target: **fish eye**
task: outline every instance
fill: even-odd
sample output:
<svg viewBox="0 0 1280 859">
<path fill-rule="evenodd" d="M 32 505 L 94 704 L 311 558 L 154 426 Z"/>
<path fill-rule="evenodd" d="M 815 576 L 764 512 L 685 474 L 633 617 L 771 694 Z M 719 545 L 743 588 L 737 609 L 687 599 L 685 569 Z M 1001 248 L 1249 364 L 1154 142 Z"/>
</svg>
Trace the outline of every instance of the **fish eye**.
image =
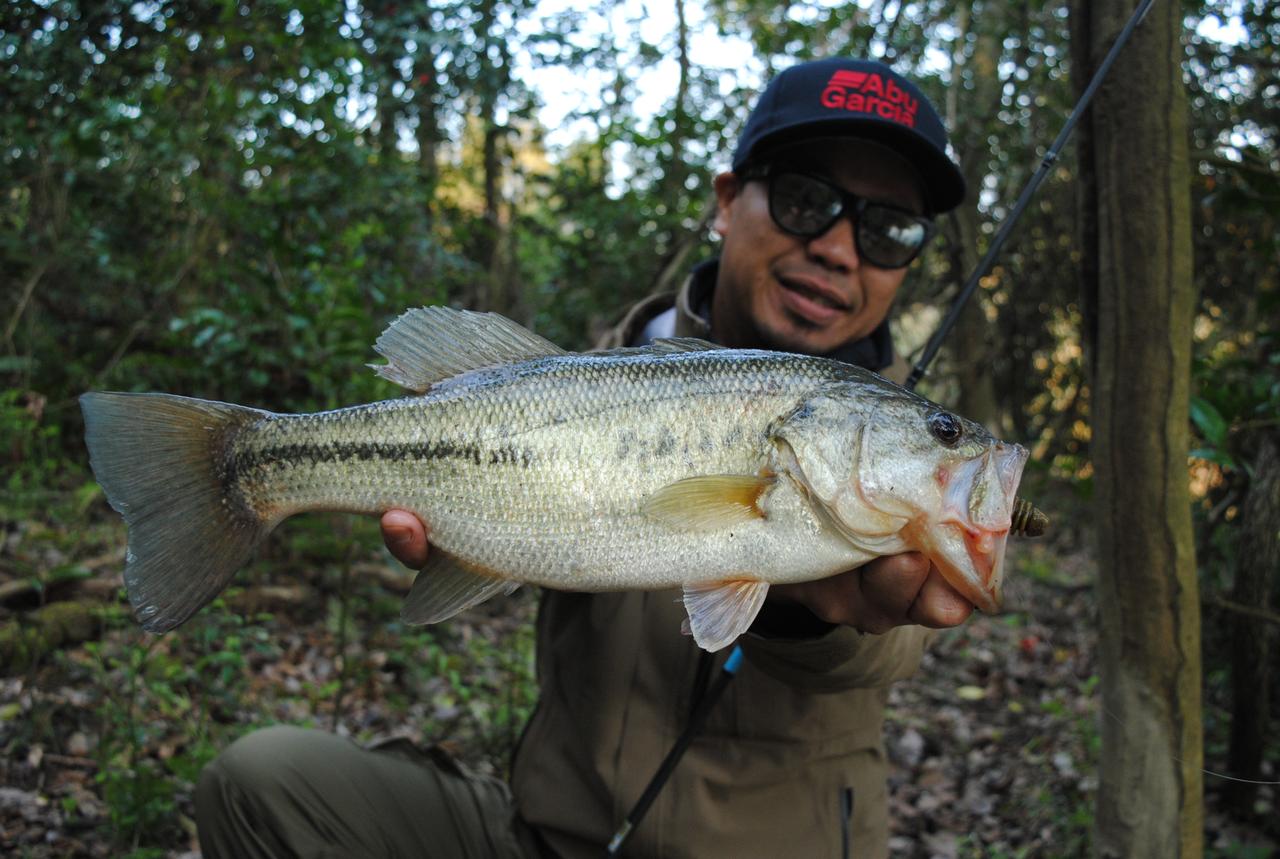
<svg viewBox="0 0 1280 859">
<path fill-rule="evenodd" d="M 928 416 L 926 420 L 930 431 L 937 440 L 947 447 L 954 447 L 960 440 L 963 434 L 963 428 L 959 420 L 956 416 L 946 412 L 934 412 Z"/>
</svg>

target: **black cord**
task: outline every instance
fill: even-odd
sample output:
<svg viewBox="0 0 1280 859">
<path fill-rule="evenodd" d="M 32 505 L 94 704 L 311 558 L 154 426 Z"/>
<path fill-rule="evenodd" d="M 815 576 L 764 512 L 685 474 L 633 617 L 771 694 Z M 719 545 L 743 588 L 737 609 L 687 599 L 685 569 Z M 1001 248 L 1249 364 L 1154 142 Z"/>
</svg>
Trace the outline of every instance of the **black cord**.
<svg viewBox="0 0 1280 859">
<path fill-rule="evenodd" d="M 688 724 L 662 762 L 639 799 L 611 840 L 605 851 L 606 858 L 616 856 L 649 809 L 695 736 L 700 732 L 709 714 L 740 666 L 742 659 L 741 646 L 735 646 L 728 659 L 698 702 L 691 715 Z"/>
</svg>

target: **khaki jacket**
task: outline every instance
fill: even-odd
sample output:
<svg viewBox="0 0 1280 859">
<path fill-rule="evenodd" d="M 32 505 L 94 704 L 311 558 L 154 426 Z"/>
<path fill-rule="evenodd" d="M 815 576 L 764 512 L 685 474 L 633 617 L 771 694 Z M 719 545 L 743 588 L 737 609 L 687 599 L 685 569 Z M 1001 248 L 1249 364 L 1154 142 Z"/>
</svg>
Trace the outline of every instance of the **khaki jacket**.
<svg viewBox="0 0 1280 859">
<path fill-rule="evenodd" d="M 881 732 L 888 685 L 916 671 L 928 631 L 906 626 L 881 636 L 861 634 L 848 627 L 828 627 L 806 613 L 812 622 L 795 637 L 765 637 L 752 632 L 741 639 L 745 661 L 622 854 L 637 857 L 783 857 L 876 859 L 887 855 L 886 767 Z M 513 762 L 512 787 L 520 815 L 562 858 L 598 857 L 680 734 L 693 707 L 701 650 L 679 631 L 684 614 L 678 591 L 581 594 L 545 591 L 536 625 L 540 700 Z M 694 278 L 677 295 L 651 299 L 636 307 L 603 344 L 636 343 L 646 324 L 676 305 L 675 336 L 709 336 L 693 287 Z M 717 672 L 731 650 L 714 655 L 713 666 Z"/>
</svg>

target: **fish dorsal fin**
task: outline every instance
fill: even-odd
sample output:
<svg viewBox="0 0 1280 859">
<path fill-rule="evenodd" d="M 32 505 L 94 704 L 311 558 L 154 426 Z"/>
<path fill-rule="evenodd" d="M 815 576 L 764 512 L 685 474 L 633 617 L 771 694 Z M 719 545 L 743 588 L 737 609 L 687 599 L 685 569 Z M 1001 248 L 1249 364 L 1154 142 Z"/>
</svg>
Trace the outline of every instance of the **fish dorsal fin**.
<svg viewBox="0 0 1280 859">
<path fill-rule="evenodd" d="M 774 482 L 775 478 L 756 475 L 709 475 L 687 478 L 665 485 L 646 499 L 642 508 L 644 514 L 680 530 L 711 531 L 729 527 L 765 517 L 758 504 L 760 497 Z"/>
<path fill-rule="evenodd" d="M 423 392 L 437 382 L 470 370 L 566 353 L 563 349 L 499 314 L 476 312 L 437 306 L 412 309 L 399 316 L 379 337 L 374 349 L 389 362 L 384 365 L 370 365 L 383 377 L 413 391 Z"/>
<path fill-rule="evenodd" d="M 624 346 L 590 352 L 591 357 L 614 356 L 659 356 L 692 352 L 721 350 L 727 348 L 696 338 L 660 338 L 642 346 Z"/>
<path fill-rule="evenodd" d="M 721 649 L 732 643 L 751 626 L 763 603 L 769 588 L 768 583 L 749 579 L 739 579 L 695 585 L 686 585 L 683 590 L 683 600 L 688 616 L 689 631 L 701 648 L 713 652 Z"/>
<path fill-rule="evenodd" d="M 419 572 L 402 609 L 402 620 L 413 625 L 435 623 L 445 620 L 500 593 L 514 591 L 520 583 L 502 578 L 480 567 L 469 564 L 433 546 L 426 565 Z"/>
<path fill-rule="evenodd" d="M 674 353 L 721 350 L 727 348 L 699 338 L 685 337 L 673 337 L 669 338 L 660 338 L 653 340 L 649 347 L 660 353 Z"/>
</svg>

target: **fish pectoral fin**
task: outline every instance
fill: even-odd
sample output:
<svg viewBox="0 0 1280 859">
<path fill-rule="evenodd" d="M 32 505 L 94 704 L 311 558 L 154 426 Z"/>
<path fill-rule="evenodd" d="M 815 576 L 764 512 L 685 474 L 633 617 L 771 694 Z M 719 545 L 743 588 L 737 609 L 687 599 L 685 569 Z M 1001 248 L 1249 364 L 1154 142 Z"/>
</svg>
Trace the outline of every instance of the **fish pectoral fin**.
<svg viewBox="0 0 1280 859">
<path fill-rule="evenodd" d="M 562 348 L 498 314 L 468 311 L 436 306 L 408 310 L 393 322 L 376 341 L 375 350 L 389 362 L 385 365 L 370 365 L 381 376 L 410 390 L 423 392 L 437 382 L 467 371 L 548 356 L 568 354 Z"/>
<path fill-rule="evenodd" d="M 775 478 L 755 475 L 709 475 L 683 479 L 662 487 L 645 500 L 642 510 L 645 515 L 681 530 L 705 531 L 718 530 L 762 518 L 764 514 L 758 503 L 761 495 L 774 484 Z"/>
<path fill-rule="evenodd" d="M 520 586 L 518 582 L 503 578 L 485 568 L 470 564 L 433 547 L 426 565 L 419 572 L 402 609 L 401 618 L 407 623 L 415 625 L 434 623 L 445 620 L 500 593 L 510 593 Z"/>
<path fill-rule="evenodd" d="M 688 617 L 689 631 L 701 648 L 713 652 L 728 646 L 750 627 L 764 602 L 769 586 L 767 582 L 745 579 L 739 579 L 696 585 L 685 585 L 683 599 Z"/>
</svg>

